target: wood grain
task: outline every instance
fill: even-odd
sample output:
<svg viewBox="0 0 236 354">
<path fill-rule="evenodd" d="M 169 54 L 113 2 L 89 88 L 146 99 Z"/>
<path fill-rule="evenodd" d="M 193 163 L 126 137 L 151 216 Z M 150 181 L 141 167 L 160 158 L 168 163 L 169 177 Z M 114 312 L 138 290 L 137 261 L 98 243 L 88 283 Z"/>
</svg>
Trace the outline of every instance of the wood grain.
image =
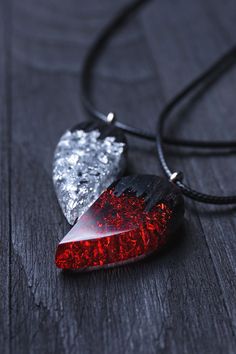
<svg viewBox="0 0 236 354">
<path fill-rule="evenodd" d="M 0 348 L 5 353 L 9 353 L 10 325 L 10 252 L 11 246 L 10 237 L 10 154 L 10 140 L 11 136 L 10 131 L 10 117 L 8 108 L 9 94 L 9 66 L 6 64 L 9 57 L 9 51 L 10 45 L 6 31 L 8 28 L 4 13 L 9 14 L 7 5 L 1 2 L 0 5 L 0 67 L 0 204 L 1 208 L 0 229 L 0 300 Z"/>
<path fill-rule="evenodd" d="M 54 149 L 59 138 L 64 131 L 87 118 L 80 101 L 79 76 L 84 55 L 98 32 L 120 7 L 129 0 L 114 2 L 107 0 L 85 2 L 81 0 L 40 0 L 1 0 L 0 5 L 0 49 L 3 54 L 0 58 L 0 119 L 1 213 L 0 326 L 0 345 L 4 353 L 24 354 L 29 353 L 115 353 L 234 353 L 236 346 L 236 322 L 235 289 L 236 283 L 235 208 L 219 208 L 204 206 L 188 201 L 185 226 L 176 236 L 177 242 L 170 250 L 157 258 L 129 266 L 79 275 L 63 274 L 54 267 L 55 246 L 69 228 L 58 206 L 51 181 L 51 166 Z M 94 70 L 94 98 L 98 106 L 105 111 L 115 111 L 120 120 L 152 131 L 161 108 L 175 93 L 233 44 L 236 27 L 236 14 L 234 0 L 227 0 L 223 4 L 220 0 L 180 1 L 154 1 L 115 36 Z M 168 133 L 184 137 L 225 139 L 234 138 L 235 118 L 235 95 L 236 70 L 232 69 L 208 94 L 184 106 L 170 121 Z M 184 172 L 186 181 L 202 191 L 226 194 L 235 191 L 234 178 L 235 170 L 234 155 L 199 153 L 192 151 L 168 149 L 171 164 Z M 153 145 L 130 137 L 129 173 L 161 173 Z"/>
</svg>

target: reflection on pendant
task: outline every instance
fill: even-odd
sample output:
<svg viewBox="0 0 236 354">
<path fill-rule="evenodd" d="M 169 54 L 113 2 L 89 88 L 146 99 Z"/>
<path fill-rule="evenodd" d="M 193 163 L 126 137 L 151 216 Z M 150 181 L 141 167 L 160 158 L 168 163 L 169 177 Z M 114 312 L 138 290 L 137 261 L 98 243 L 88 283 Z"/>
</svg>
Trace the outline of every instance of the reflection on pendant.
<svg viewBox="0 0 236 354">
<path fill-rule="evenodd" d="M 63 212 L 69 223 L 73 225 L 78 217 L 79 218 L 109 185 L 123 173 L 125 166 L 126 158 L 125 153 L 127 145 L 125 138 L 121 130 L 109 125 L 98 122 L 86 122 L 80 124 L 70 131 L 67 131 L 61 138 L 58 144 L 55 152 L 53 170 L 53 180 L 58 200 Z"/>
<path fill-rule="evenodd" d="M 79 219 L 75 225 L 60 243 L 56 253 L 56 264 L 59 268 L 66 269 L 92 269 L 129 262 L 143 257 L 160 250 L 165 246 L 173 233 L 181 223 L 183 221 L 184 209 L 183 197 L 175 185 L 160 177 L 145 175 L 132 176 L 124 177 L 111 185 L 96 201 L 83 216 Z"/>
</svg>

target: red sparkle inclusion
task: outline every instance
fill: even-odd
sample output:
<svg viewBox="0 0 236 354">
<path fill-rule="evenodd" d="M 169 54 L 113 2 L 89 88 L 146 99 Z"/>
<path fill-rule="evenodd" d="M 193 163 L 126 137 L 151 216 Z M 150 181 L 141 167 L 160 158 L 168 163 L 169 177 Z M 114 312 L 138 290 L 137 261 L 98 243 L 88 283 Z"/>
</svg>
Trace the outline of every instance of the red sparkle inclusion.
<svg viewBox="0 0 236 354">
<path fill-rule="evenodd" d="M 57 248 L 56 257 L 56 266 L 63 269 L 82 269 L 107 266 L 130 261 L 159 250 L 167 243 L 169 237 L 168 228 L 168 221 L 170 220 L 172 212 L 166 205 L 162 203 L 155 206 L 149 211 L 145 211 L 145 200 L 130 193 L 124 193 L 120 196 L 115 196 L 113 188 L 108 188 L 79 220 L 61 242 Z"/>
</svg>

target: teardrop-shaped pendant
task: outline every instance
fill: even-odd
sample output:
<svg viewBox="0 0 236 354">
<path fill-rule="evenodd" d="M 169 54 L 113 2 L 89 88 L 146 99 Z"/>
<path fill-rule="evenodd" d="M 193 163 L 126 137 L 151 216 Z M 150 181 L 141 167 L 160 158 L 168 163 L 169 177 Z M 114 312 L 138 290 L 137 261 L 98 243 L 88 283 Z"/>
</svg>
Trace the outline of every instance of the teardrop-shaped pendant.
<svg viewBox="0 0 236 354">
<path fill-rule="evenodd" d="M 73 225 L 76 221 L 89 207 L 110 184 L 123 174 L 126 163 L 126 156 L 127 144 L 126 139 L 122 131 L 111 124 L 107 124 L 92 121 L 90 122 L 83 122 L 64 134 L 59 141 L 55 151 L 53 169 L 53 180 L 56 193 L 59 203 L 64 214 L 69 223 Z"/>
<path fill-rule="evenodd" d="M 142 258 L 154 252 L 160 251 L 167 243 L 175 231 L 180 225 L 183 220 L 184 210 L 184 204 L 183 197 L 179 189 L 172 183 L 161 177 L 149 175 L 138 175 L 132 176 L 124 177 L 114 183 L 105 191 L 101 195 L 87 211 L 82 216 L 60 243 L 57 249 L 56 256 L 56 265 L 61 269 L 84 270 L 104 267 L 132 261 Z"/>
</svg>

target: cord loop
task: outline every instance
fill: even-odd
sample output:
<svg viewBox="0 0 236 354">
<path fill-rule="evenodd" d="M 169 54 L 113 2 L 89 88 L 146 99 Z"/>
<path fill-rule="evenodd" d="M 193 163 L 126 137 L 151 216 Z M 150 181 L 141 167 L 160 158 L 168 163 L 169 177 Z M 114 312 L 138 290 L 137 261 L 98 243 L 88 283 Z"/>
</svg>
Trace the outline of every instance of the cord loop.
<svg viewBox="0 0 236 354">
<path fill-rule="evenodd" d="M 217 196 L 201 193 L 192 189 L 181 181 L 178 174 L 176 175 L 170 169 L 165 158 L 163 146 L 165 144 L 187 147 L 196 148 L 216 149 L 223 148 L 231 149 L 236 147 L 236 141 L 205 141 L 207 142 L 198 141 L 175 139 L 166 138 L 164 135 L 164 125 L 166 120 L 174 108 L 193 91 L 213 83 L 218 78 L 236 62 L 236 46 L 235 46 L 227 52 L 215 63 L 207 70 L 193 81 L 176 96 L 173 99 L 164 109 L 160 115 L 157 127 L 156 135 L 117 121 L 114 122 L 115 126 L 119 127 L 129 134 L 152 141 L 156 141 L 157 154 L 162 167 L 168 178 L 172 178 L 186 196 L 203 203 L 218 204 L 236 204 L 236 196 Z M 92 46 L 86 57 L 82 68 L 81 81 L 81 88 L 82 100 L 84 107 L 92 117 L 106 122 L 110 120 L 113 121 L 113 115 L 107 115 L 99 111 L 94 105 L 91 99 L 91 92 L 92 72 L 96 61 L 109 40 L 118 29 L 128 20 L 130 16 L 143 5 L 150 1 L 137 0 L 124 7 L 102 32 Z"/>
<path fill-rule="evenodd" d="M 165 124 L 172 112 L 183 100 L 187 98 L 190 93 L 192 94 L 195 89 L 202 83 L 209 83 L 212 78 L 213 73 L 220 75 L 224 72 L 236 62 L 236 47 L 234 47 L 214 64 L 214 65 L 195 80 L 193 81 L 167 104 L 161 113 L 157 124 L 156 137 L 156 145 L 159 161 L 164 171 L 168 178 L 176 174 L 172 172 L 167 163 L 164 151 L 164 130 Z M 232 204 L 236 204 L 236 195 L 228 196 L 224 196 L 212 195 L 204 193 L 199 192 L 191 188 L 180 180 L 176 181 L 176 183 L 181 190 L 184 195 L 199 202 L 203 203 L 223 205 Z"/>
<path fill-rule="evenodd" d="M 182 172 L 178 171 L 180 172 L 173 172 L 169 178 L 169 181 L 175 183 L 179 181 L 180 182 L 182 182 L 183 178 L 184 177 Z"/>
<path fill-rule="evenodd" d="M 83 64 L 81 76 L 81 98 L 84 107 L 91 117 L 107 122 L 107 115 L 104 113 L 99 111 L 92 101 L 91 88 L 93 69 L 98 59 L 109 41 L 116 32 L 129 20 L 131 15 L 140 9 L 144 5 L 150 2 L 150 0 L 135 0 L 122 8 L 118 13 L 104 29 L 97 38 L 88 52 Z M 163 141 L 167 145 L 205 149 L 229 149 L 236 148 L 236 141 L 203 141 L 183 139 L 176 139 L 165 137 L 164 136 Z M 123 130 L 127 133 L 140 138 L 155 142 L 156 138 L 155 134 L 137 128 L 115 120 L 114 125 Z M 217 64 L 212 66 L 206 76 L 209 80 L 209 74 L 214 75 L 217 70 L 227 68 L 231 63 L 227 63 L 226 59 L 234 59 L 230 50 L 226 55 L 222 57 L 222 63 L 220 60 Z M 202 75 L 193 83 L 197 82 L 197 85 L 204 83 L 205 79 L 204 75 Z"/>
</svg>

